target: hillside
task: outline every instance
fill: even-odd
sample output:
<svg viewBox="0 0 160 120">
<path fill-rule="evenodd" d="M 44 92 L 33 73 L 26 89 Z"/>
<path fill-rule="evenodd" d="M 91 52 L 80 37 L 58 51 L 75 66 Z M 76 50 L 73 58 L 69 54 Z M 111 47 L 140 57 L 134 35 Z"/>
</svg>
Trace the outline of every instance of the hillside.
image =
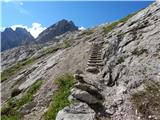
<svg viewBox="0 0 160 120">
<path fill-rule="evenodd" d="M 160 96 L 159 92 L 160 90 L 160 3 L 155 2 L 146 8 L 113 23 L 100 25 L 93 28 L 82 31 L 72 31 L 56 37 L 56 42 L 49 37 L 47 41 L 50 41 L 44 43 L 18 47 L 7 51 L 2 52 L 2 68 L 1 91 L 2 95 L 1 99 L 2 103 L 2 119 L 9 119 L 40 120 L 119 120 L 159 120 L 160 106 L 159 100 Z"/>
</svg>

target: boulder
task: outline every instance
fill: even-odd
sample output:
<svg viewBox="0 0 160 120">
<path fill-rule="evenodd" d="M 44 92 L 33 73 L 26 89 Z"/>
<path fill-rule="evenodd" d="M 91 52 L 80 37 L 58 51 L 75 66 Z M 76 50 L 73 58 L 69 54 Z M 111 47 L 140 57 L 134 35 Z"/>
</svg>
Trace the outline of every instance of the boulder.
<svg viewBox="0 0 160 120">
<path fill-rule="evenodd" d="M 87 92 L 88 91 L 83 91 L 79 89 L 73 88 L 71 91 L 73 97 L 75 97 L 75 98 L 88 104 L 94 104 L 102 102 L 94 96 Z"/>
<path fill-rule="evenodd" d="M 57 120 L 96 120 L 95 116 L 95 112 L 85 103 L 79 102 L 81 103 L 71 104 L 71 105 L 66 107 L 58 112 L 56 119 Z"/>
<path fill-rule="evenodd" d="M 97 98 L 98 99 L 102 100 L 103 98 L 103 97 L 98 91 L 98 89 L 91 85 L 86 84 L 84 83 L 85 84 L 79 83 L 78 83 L 74 85 L 75 88 L 80 89 L 84 91 L 86 91 Z"/>
</svg>

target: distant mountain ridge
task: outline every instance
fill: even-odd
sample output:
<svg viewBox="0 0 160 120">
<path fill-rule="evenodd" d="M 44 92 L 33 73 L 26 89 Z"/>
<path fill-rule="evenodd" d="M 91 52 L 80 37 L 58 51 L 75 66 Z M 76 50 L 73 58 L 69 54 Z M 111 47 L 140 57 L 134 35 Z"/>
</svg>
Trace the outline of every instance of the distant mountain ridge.
<svg viewBox="0 0 160 120">
<path fill-rule="evenodd" d="M 49 27 L 41 33 L 39 35 L 35 40 L 32 35 L 24 28 L 16 28 L 15 32 L 12 28 L 7 28 L 3 31 L 5 32 L 1 32 L 1 51 L 2 51 L 13 48 L 19 46 L 20 46 L 25 43 L 25 44 L 28 43 L 28 44 L 33 43 L 43 43 L 52 40 L 54 40 L 55 37 L 63 34 L 67 32 L 72 31 L 78 30 L 78 27 L 72 22 L 74 21 L 70 21 L 63 19 L 54 24 Z"/>
<path fill-rule="evenodd" d="M 45 42 L 49 41 L 53 39 L 57 36 L 65 33 L 69 31 L 73 31 L 78 30 L 78 27 L 74 25 L 76 24 L 73 23 L 73 21 L 70 21 L 63 19 L 61 20 L 49 27 L 41 33 L 39 35 L 36 40 L 38 42 Z"/>
<path fill-rule="evenodd" d="M 15 31 L 11 28 L 7 28 L 2 32 L 1 33 L 1 51 L 2 51 L 16 47 L 21 45 L 25 43 L 30 41 L 34 41 L 35 40 L 31 34 L 24 28 L 19 28 L 18 26 Z"/>
</svg>

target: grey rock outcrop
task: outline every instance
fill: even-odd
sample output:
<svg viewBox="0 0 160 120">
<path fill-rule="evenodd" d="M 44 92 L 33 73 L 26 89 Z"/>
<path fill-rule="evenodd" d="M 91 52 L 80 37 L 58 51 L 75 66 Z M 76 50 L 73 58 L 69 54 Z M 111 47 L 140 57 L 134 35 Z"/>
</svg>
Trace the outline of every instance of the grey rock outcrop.
<svg viewBox="0 0 160 120">
<path fill-rule="evenodd" d="M 96 115 L 95 113 L 87 104 L 83 103 L 79 102 L 81 103 L 77 103 L 77 104 L 66 107 L 62 110 L 58 112 L 56 119 L 57 120 L 96 120 L 95 115 Z"/>
</svg>

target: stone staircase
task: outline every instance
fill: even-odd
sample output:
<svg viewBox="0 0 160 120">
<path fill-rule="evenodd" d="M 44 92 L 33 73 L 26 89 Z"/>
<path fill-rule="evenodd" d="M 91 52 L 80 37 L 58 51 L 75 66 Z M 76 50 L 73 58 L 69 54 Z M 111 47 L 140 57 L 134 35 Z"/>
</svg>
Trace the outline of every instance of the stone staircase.
<svg viewBox="0 0 160 120">
<path fill-rule="evenodd" d="M 102 58 L 102 51 L 101 51 L 103 43 L 97 43 L 99 42 L 95 43 L 97 42 L 93 43 L 92 42 L 90 57 L 87 63 L 87 65 L 86 72 L 95 73 L 99 73 L 101 70 L 104 64 Z"/>
<path fill-rule="evenodd" d="M 104 97 L 101 93 L 101 88 L 102 88 L 99 83 L 99 81 L 101 78 L 101 74 L 100 74 L 104 64 L 103 61 L 102 52 L 102 48 L 103 42 L 93 42 L 91 46 L 89 58 L 87 64 L 86 69 L 84 72 L 79 70 L 76 71 L 74 75 L 76 82 L 71 91 L 70 99 L 71 101 L 75 101 L 78 100 L 79 102 L 74 103 L 60 111 L 58 115 L 56 120 L 63 120 L 61 119 L 70 120 L 101 120 L 101 118 L 105 116 L 105 117 L 109 115 L 107 114 L 106 113 L 103 104 L 105 98 Z M 84 110 L 85 108 L 85 112 Z"/>
</svg>

